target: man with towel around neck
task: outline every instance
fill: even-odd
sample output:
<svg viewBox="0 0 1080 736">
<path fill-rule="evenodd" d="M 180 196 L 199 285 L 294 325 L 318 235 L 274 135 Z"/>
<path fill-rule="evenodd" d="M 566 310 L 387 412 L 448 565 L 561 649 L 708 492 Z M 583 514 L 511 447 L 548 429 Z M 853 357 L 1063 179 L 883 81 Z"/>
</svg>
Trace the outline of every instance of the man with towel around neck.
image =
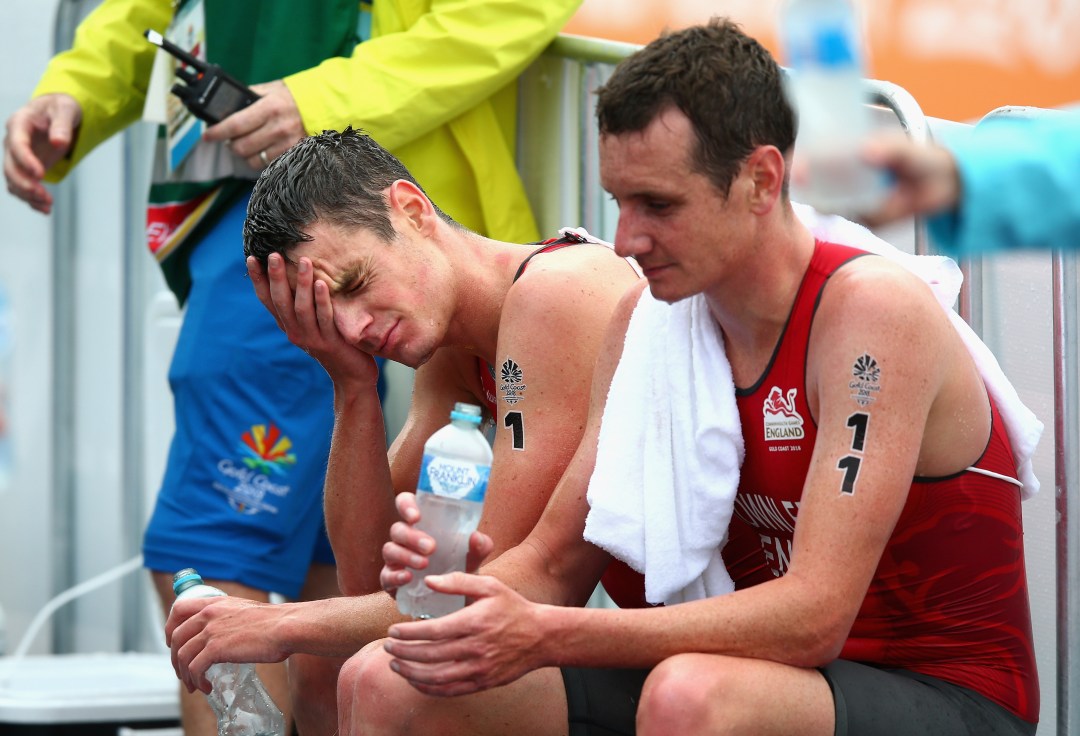
<svg viewBox="0 0 1080 736">
<path fill-rule="evenodd" d="M 925 282 L 888 259 L 816 239 L 793 213 L 786 186 L 796 124 L 781 90 L 781 71 L 765 49 L 725 20 L 663 36 L 624 61 L 598 94 L 601 181 L 621 207 L 615 249 L 636 257 L 648 279 L 625 294 L 600 354 L 585 437 L 538 524 L 526 540 L 480 570 L 427 579 L 433 589 L 470 596 L 472 605 L 446 618 L 393 625 L 385 642 L 368 647 L 346 664 L 339 680 L 340 733 L 599 734 L 1033 734 L 1038 720 L 1039 696 L 1026 585 L 1017 463 L 999 406 L 963 338 Z M 678 309 L 685 301 L 702 306 L 708 326 L 689 316 L 687 350 L 713 335 L 725 356 L 701 381 L 732 382 L 740 433 L 727 439 L 698 434 L 696 448 L 728 445 L 738 485 L 722 557 L 735 591 L 717 595 L 704 580 L 705 597 L 658 607 L 619 610 L 581 608 L 612 556 L 588 540 L 592 502 L 607 481 L 594 475 L 612 402 L 633 401 L 614 390 L 625 365 L 643 359 L 630 345 L 634 324 L 644 310 Z M 408 580 L 424 535 L 415 528 L 416 504 L 404 494 L 385 554 L 382 584 L 390 592 Z M 651 488 L 623 488 L 627 507 L 648 510 Z M 675 448 L 668 472 L 676 485 L 691 476 Z M 624 453 L 625 465 L 665 453 L 647 445 Z M 681 417 L 711 411 L 703 405 L 668 413 L 673 438 Z M 643 524 L 645 559 L 663 539 L 650 539 L 650 517 Z M 709 517 L 715 503 L 691 507 L 689 517 Z M 477 533 L 472 544 L 482 554 L 491 542 Z M 630 447 L 639 428 L 622 426 Z M 650 372 L 665 372 L 666 361 L 655 360 Z"/>
</svg>

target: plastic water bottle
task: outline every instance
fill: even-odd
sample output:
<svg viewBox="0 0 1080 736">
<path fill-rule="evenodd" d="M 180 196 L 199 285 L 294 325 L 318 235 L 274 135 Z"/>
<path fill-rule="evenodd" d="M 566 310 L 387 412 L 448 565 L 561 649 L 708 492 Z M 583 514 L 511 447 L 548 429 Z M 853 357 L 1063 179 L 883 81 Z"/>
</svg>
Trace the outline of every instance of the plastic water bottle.
<svg viewBox="0 0 1080 736">
<path fill-rule="evenodd" d="M 888 192 L 889 184 L 885 173 L 861 161 L 858 151 L 874 127 L 864 80 L 865 66 L 858 21 L 851 0 L 785 0 L 781 18 L 781 38 L 789 68 L 785 86 L 789 101 L 796 111 L 799 121 L 794 168 L 798 174 L 792 181 L 792 200 L 812 205 L 820 211 L 852 216 L 877 209 Z"/>
<path fill-rule="evenodd" d="M 285 736 L 284 717 L 267 692 L 252 664 L 219 663 L 211 666 L 207 671 L 207 677 L 213 688 L 207 698 L 218 719 L 218 736 Z M 214 597 L 227 595 L 216 587 L 207 585 L 194 569 L 186 568 L 174 574 L 173 588 L 178 599 Z"/>
<path fill-rule="evenodd" d="M 425 575 L 464 571 L 469 538 L 478 525 L 488 481 L 492 456 L 490 445 L 480 429 L 481 407 L 457 402 L 451 414 L 451 422 L 433 434 L 425 445 L 417 493 L 417 501 L 420 513 L 418 528 L 435 538 L 435 549 L 425 570 L 412 570 L 413 579 L 398 590 L 396 596 L 398 608 L 403 614 L 422 619 L 442 616 L 461 609 L 465 604 L 464 596 L 442 594 L 432 590 L 424 583 Z"/>
</svg>

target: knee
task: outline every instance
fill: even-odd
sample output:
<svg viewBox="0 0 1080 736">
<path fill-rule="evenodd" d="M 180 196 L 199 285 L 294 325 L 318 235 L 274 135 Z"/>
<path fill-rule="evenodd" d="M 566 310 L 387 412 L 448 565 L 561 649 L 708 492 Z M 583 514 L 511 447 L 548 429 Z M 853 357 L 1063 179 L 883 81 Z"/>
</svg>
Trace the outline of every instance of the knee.
<svg viewBox="0 0 1080 736">
<path fill-rule="evenodd" d="M 401 725 L 401 712 L 398 702 L 402 694 L 402 686 L 408 687 L 403 680 L 389 668 L 390 656 L 383 650 L 381 640 L 366 646 L 342 664 L 337 680 L 337 698 L 339 733 L 343 736 L 355 733 L 392 733 L 396 731 L 393 724 Z"/>
<path fill-rule="evenodd" d="M 716 707 L 715 672 L 710 672 L 710 679 L 703 678 L 697 655 L 686 654 L 674 656 L 662 662 L 650 673 L 644 685 L 637 713 L 637 733 L 643 736 L 672 733 L 686 734 L 705 733 L 702 729 L 712 723 L 711 708 Z"/>
</svg>

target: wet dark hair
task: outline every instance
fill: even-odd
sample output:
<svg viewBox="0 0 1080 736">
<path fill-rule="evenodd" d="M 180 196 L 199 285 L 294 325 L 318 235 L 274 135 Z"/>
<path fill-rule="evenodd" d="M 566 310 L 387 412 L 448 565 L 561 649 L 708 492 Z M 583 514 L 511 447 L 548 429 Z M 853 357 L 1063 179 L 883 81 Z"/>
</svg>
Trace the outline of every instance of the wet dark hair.
<svg viewBox="0 0 1080 736">
<path fill-rule="evenodd" d="M 598 92 L 597 117 L 601 135 L 641 132 L 666 109 L 675 107 L 691 121 L 698 143 L 691 151 L 691 168 L 704 176 L 726 197 L 743 161 L 760 145 L 774 145 L 786 156 L 795 142 L 795 117 L 782 89 L 782 70 L 767 50 L 727 18 L 713 18 L 709 23 L 666 34 L 623 60 Z"/>
<path fill-rule="evenodd" d="M 289 253 L 298 244 L 312 239 L 307 230 L 316 220 L 347 229 L 364 228 L 387 242 L 392 241 L 396 235 L 390 220 L 385 190 L 397 180 L 406 180 L 423 189 L 403 164 L 364 132 L 348 127 L 343 132 L 329 131 L 303 139 L 271 163 L 262 173 L 256 183 L 249 202 L 243 232 L 244 256 L 254 256 L 266 268 L 268 255 L 275 252 L 289 260 Z M 449 223 L 454 221 L 435 206 L 437 214 Z"/>
</svg>

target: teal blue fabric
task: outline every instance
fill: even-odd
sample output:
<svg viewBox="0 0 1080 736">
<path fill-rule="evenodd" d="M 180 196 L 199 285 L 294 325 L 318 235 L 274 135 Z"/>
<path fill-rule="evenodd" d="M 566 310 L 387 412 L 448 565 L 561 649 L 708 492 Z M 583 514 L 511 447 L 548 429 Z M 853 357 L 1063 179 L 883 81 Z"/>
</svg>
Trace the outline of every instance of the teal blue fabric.
<svg viewBox="0 0 1080 736">
<path fill-rule="evenodd" d="M 1080 113 L 1051 112 L 1040 118 L 1011 118 L 991 119 L 977 126 L 970 135 L 945 141 L 956 159 L 963 193 L 956 209 L 928 218 L 928 228 L 932 241 L 942 252 L 962 256 L 1020 248 L 1052 248 L 1071 249 L 1080 247 Z"/>
</svg>

